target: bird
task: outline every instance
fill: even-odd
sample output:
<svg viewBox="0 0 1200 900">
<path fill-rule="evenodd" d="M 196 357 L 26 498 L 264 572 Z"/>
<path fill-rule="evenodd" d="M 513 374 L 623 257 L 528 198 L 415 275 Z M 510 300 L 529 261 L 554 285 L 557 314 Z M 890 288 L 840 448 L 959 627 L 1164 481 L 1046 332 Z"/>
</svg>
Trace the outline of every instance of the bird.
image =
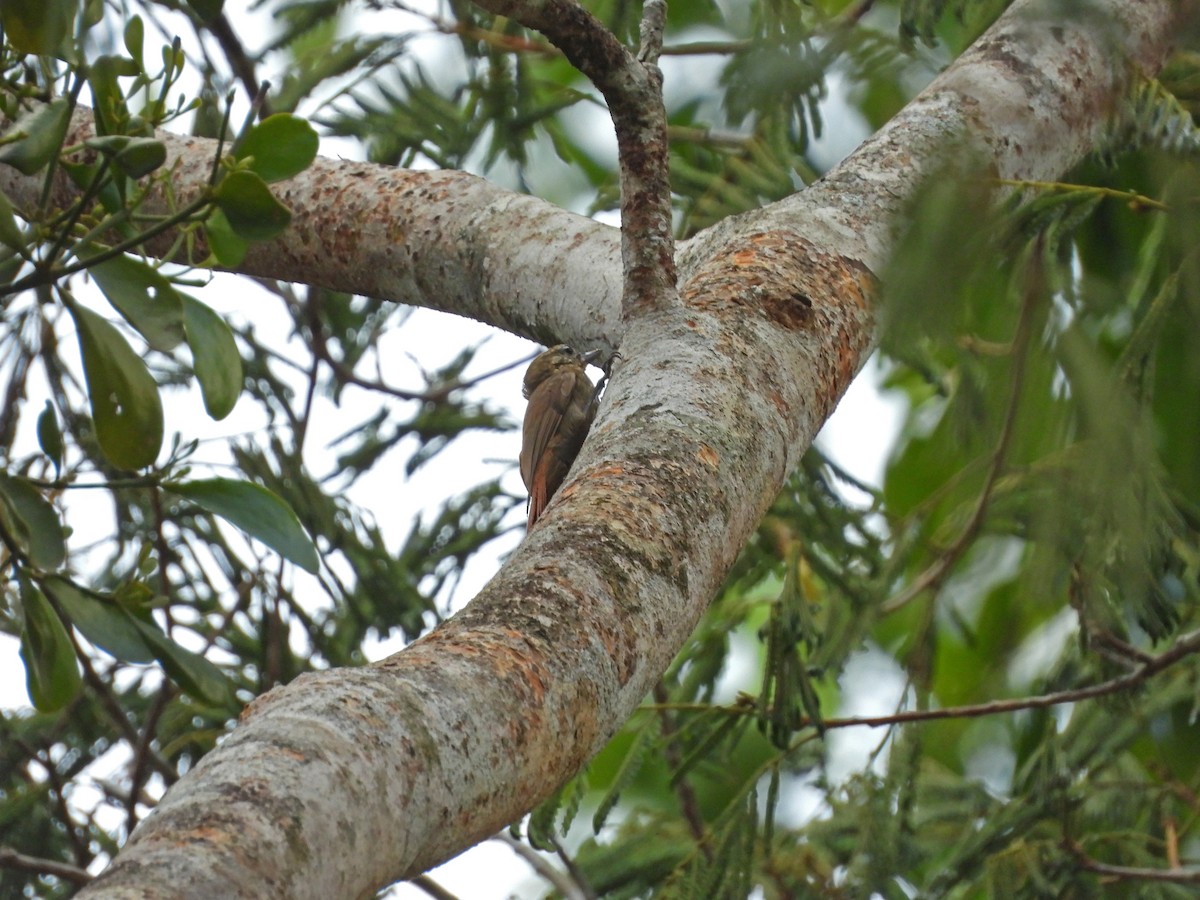
<svg viewBox="0 0 1200 900">
<path fill-rule="evenodd" d="M 529 494 L 527 528 L 531 529 L 565 478 L 586 437 L 595 416 L 598 400 L 598 390 L 586 373 L 586 366 L 599 356 L 600 350 L 579 353 L 563 343 L 541 353 L 530 364 L 523 378 L 523 395 L 528 401 L 522 427 L 522 444 L 519 460 L 521 475 Z"/>
</svg>

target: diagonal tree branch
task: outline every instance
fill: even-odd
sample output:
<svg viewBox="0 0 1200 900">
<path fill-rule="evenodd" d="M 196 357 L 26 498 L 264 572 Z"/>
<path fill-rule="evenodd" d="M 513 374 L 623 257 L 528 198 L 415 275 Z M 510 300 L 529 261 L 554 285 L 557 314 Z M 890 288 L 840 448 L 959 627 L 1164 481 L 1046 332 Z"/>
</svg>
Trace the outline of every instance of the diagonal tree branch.
<svg viewBox="0 0 1200 900">
<path fill-rule="evenodd" d="M 613 257 L 581 259 L 611 243 L 611 233 L 444 172 L 420 178 L 352 164 L 350 184 L 327 162 L 317 181 L 287 188 L 300 232 L 261 248 L 251 265 L 327 284 L 344 274 L 353 285 L 385 279 L 412 289 L 406 300 L 445 290 L 466 300 L 472 313 L 531 331 L 546 278 L 493 256 L 500 239 L 485 228 L 540 234 L 528 215 L 578 223 L 570 238 L 540 235 L 539 266 L 548 240 L 576 259 L 557 263 L 557 273 L 586 274 L 603 288 L 581 284 L 579 321 L 604 322 L 603 338 L 626 355 L 572 476 L 518 551 L 468 608 L 401 653 L 370 667 L 306 675 L 250 704 L 234 732 L 170 790 L 113 863 L 81 896 L 353 897 L 441 862 L 516 818 L 549 794 L 596 752 L 645 697 L 693 628 L 740 548 L 872 347 L 874 274 L 887 256 L 902 205 L 953 141 L 965 141 L 1004 178 L 1036 178 L 1058 173 L 1090 148 L 1132 69 L 1155 72 L 1170 47 L 1180 6 L 1175 0 L 1096 0 L 1068 33 L 1045 25 L 1041 0 L 1019 2 L 893 123 L 818 184 L 782 204 L 713 228 L 684 249 L 682 306 L 654 307 L 624 334 L 611 299 L 620 275 Z M 479 264 L 471 239 L 510 281 L 521 300 L 500 301 L 493 270 Z M 427 217 L 423 203 L 470 229 L 467 236 Z M 307 241 L 312 269 L 280 264 Z M 405 187 L 398 205 L 384 196 L 389 178 Z M 386 206 L 394 231 L 378 231 L 377 206 Z M 305 211 L 310 204 L 343 209 L 348 218 Z M 444 266 L 456 257 L 470 264 L 465 278 Z M 470 202 L 476 196 L 489 204 L 483 215 Z M 567 325 L 572 313 L 542 320 Z"/>
</svg>

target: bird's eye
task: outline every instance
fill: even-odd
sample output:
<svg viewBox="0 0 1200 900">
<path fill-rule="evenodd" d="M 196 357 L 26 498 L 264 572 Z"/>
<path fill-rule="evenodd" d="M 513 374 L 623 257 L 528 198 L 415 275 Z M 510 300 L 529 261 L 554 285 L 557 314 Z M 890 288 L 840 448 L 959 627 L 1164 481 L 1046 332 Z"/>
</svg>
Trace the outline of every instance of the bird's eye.
<svg viewBox="0 0 1200 900">
<path fill-rule="evenodd" d="M 564 345 L 561 349 L 566 354 L 575 355 L 575 351 L 569 346 Z"/>
</svg>

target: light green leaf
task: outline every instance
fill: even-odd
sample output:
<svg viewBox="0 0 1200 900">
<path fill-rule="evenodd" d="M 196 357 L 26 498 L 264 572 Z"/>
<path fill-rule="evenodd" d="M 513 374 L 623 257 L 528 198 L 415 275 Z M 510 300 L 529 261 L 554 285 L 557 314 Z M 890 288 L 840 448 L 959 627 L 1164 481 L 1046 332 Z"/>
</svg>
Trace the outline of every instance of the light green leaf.
<svg viewBox="0 0 1200 900">
<path fill-rule="evenodd" d="M 3 24 L 6 39 L 20 52 L 41 55 L 56 55 L 71 31 L 77 3 L 73 0 L 5 0 L 0 6 L 0 20 Z"/>
<path fill-rule="evenodd" d="M 237 152 L 237 159 L 251 158 L 250 168 L 268 183 L 287 179 L 305 170 L 315 158 L 318 149 L 319 141 L 317 133 L 305 119 L 286 113 L 280 113 L 268 117 L 251 128 L 239 146 Z"/>
<path fill-rule="evenodd" d="M 220 478 L 203 480 L 164 483 L 164 488 L 188 499 L 214 514 L 220 516 L 307 571 L 315 573 L 319 567 L 315 548 L 295 513 L 282 499 L 262 486 L 249 482 Z"/>
<path fill-rule="evenodd" d="M 112 55 L 103 55 L 94 60 L 88 70 L 88 80 L 93 96 L 93 112 L 98 135 L 120 135 L 125 131 L 130 115 L 125 96 L 118 81 L 119 77 L 133 77 L 141 73 L 134 59 Z"/>
<path fill-rule="evenodd" d="M 192 351 L 195 375 L 200 384 L 206 410 L 213 419 L 221 420 L 233 410 L 241 390 L 243 372 L 242 361 L 232 331 L 221 316 L 199 301 L 182 293 L 184 324 L 187 340 Z"/>
<path fill-rule="evenodd" d="M 24 615 L 24 626 L 21 637 L 20 654 L 25 664 L 28 693 L 33 704 L 40 712 L 51 712 L 61 709 L 74 698 L 81 683 L 73 646 L 65 627 L 43 594 L 24 578 L 20 580 L 20 593 Z"/>
<path fill-rule="evenodd" d="M 58 513 L 36 488 L 25 479 L 0 473 L 0 522 L 34 567 L 47 571 L 57 569 L 65 559 L 65 539 Z"/>
<path fill-rule="evenodd" d="M 228 219 L 221 209 L 215 208 L 205 221 L 204 226 L 209 246 L 213 256 L 220 265 L 226 268 L 233 268 L 239 265 L 245 257 L 248 247 L 247 241 L 235 233 Z"/>
<path fill-rule="evenodd" d="M 71 302 L 68 308 L 76 324 L 97 438 L 105 457 L 122 469 L 136 469 L 151 465 L 157 457 L 163 438 L 163 411 L 156 384 L 140 357 L 135 353 L 114 326 L 92 311 Z"/>
<path fill-rule="evenodd" d="M 17 138 L 0 146 L 0 162 L 9 164 L 25 175 L 32 175 L 43 169 L 61 149 L 69 122 L 70 106 L 64 97 L 47 104 L 38 105 L 33 111 L 23 116 L 6 132 L 4 138 Z"/>
<path fill-rule="evenodd" d="M 27 243 L 16 219 L 13 208 L 8 198 L 4 193 L 0 191 L 0 243 L 14 250 L 21 250 Z"/>
<path fill-rule="evenodd" d="M 125 48 L 138 65 L 140 69 L 144 69 L 143 51 L 144 35 L 144 25 L 140 16 L 134 14 L 126 23 L 123 38 Z"/>
<path fill-rule="evenodd" d="M 109 158 L 115 166 L 128 176 L 136 179 L 148 174 L 158 168 L 165 162 L 167 154 L 165 144 L 152 138 L 119 134 L 88 139 L 84 142 L 87 147 L 96 151 Z"/>
<path fill-rule="evenodd" d="M 166 353 L 179 345 L 185 337 L 181 295 L 167 278 L 145 262 L 123 255 L 91 267 L 89 271 L 108 300 L 154 349 Z"/>
<path fill-rule="evenodd" d="M 291 211 L 274 197 L 267 185 L 259 175 L 245 170 L 238 170 L 228 174 L 216 187 L 213 195 L 220 209 L 225 215 L 232 229 L 238 236 L 251 241 L 266 240 L 274 237 L 287 228 L 291 220 Z"/>
<path fill-rule="evenodd" d="M 58 576 L 52 576 L 43 580 L 42 587 L 56 602 L 74 627 L 91 643 L 123 661 L 142 664 L 151 662 L 155 658 L 134 621 L 133 616 L 112 599 L 103 600 L 85 592 L 66 579 Z"/>
</svg>

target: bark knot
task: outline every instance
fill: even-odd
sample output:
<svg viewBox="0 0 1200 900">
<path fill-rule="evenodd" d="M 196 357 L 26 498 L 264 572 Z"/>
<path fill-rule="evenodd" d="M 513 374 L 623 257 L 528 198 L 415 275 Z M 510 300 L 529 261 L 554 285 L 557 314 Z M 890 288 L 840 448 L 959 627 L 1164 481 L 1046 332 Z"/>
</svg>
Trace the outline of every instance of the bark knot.
<svg viewBox="0 0 1200 900">
<path fill-rule="evenodd" d="M 685 306 L 719 315 L 753 312 L 787 331 L 808 330 L 819 325 L 829 310 L 847 305 L 861 309 L 869 308 L 869 296 L 874 288 L 874 278 L 859 262 L 825 252 L 796 232 L 778 230 L 745 235 L 716 253 L 682 289 L 681 294 Z"/>
</svg>

